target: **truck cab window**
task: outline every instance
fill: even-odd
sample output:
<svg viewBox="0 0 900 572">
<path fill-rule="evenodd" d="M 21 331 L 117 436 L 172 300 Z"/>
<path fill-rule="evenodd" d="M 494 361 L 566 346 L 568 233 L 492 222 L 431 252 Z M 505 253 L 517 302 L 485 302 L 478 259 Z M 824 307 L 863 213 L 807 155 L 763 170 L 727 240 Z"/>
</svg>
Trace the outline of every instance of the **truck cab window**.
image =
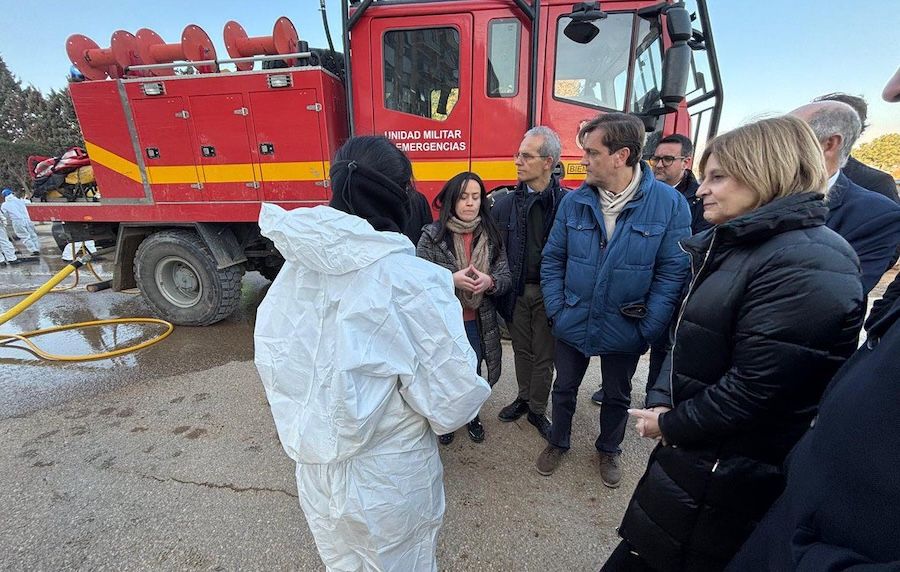
<svg viewBox="0 0 900 572">
<path fill-rule="evenodd" d="M 662 50 L 658 20 L 649 21 L 641 19 L 639 23 L 636 53 L 636 63 L 634 70 L 632 97 L 630 111 L 636 113 L 643 113 L 654 107 L 658 107 L 662 77 Z"/>
<path fill-rule="evenodd" d="M 459 97 L 459 32 L 454 28 L 439 28 L 391 31 L 385 33 L 383 41 L 384 71 L 384 105 L 388 109 L 441 121 L 449 116 Z"/>
<path fill-rule="evenodd" d="M 496 19 L 489 22 L 488 35 L 487 93 L 489 97 L 511 97 L 516 95 L 518 90 L 520 36 L 521 25 L 517 19 Z"/>
<path fill-rule="evenodd" d="M 587 106 L 609 110 L 624 111 L 630 58 L 634 14 L 611 14 L 605 19 L 594 22 L 600 32 L 587 44 L 576 43 L 565 36 L 563 31 L 572 19 L 564 15 L 558 21 L 554 89 L 554 97 Z"/>
</svg>

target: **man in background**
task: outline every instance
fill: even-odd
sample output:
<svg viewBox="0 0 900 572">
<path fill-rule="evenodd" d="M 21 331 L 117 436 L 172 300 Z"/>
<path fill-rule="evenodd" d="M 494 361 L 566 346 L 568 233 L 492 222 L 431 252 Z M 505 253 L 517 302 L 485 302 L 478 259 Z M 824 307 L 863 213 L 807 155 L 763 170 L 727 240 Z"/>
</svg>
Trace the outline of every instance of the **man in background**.
<svg viewBox="0 0 900 572">
<path fill-rule="evenodd" d="M 886 196 L 896 203 L 900 203 L 900 199 L 894 179 L 890 174 L 871 167 L 857 160 L 851 154 L 842 170 L 844 174 L 854 183 L 864 188 Z M 813 102 L 826 101 L 838 101 L 850 105 L 856 112 L 860 119 L 861 125 L 861 136 L 868 126 L 866 122 L 868 105 L 862 97 L 836 92 L 815 98 Z"/>
<path fill-rule="evenodd" d="M 825 224 L 839 234 L 853 247 L 860 261 L 864 291 L 868 294 L 891 264 L 900 243 L 900 205 L 883 196 L 853 183 L 841 170 L 847 162 L 851 150 L 861 131 L 862 124 L 855 110 L 848 104 L 836 101 L 822 101 L 808 104 L 794 110 L 791 114 L 807 122 L 815 133 L 822 147 L 827 171 L 829 176 L 826 204 L 829 210 Z"/>
</svg>

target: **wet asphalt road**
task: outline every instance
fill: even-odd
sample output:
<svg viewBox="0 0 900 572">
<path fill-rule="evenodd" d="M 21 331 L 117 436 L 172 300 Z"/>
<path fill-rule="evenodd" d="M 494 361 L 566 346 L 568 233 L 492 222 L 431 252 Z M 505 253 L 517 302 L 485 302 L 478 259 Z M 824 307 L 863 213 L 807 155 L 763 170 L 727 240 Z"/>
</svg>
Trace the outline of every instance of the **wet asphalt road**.
<svg viewBox="0 0 900 572">
<path fill-rule="evenodd" d="M 297 502 L 292 464 L 282 452 L 252 359 L 253 314 L 269 283 L 253 272 L 245 276 L 241 309 L 228 320 L 208 328 L 178 328 L 166 341 L 138 353 L 110 360 L 72 364 L 43 363 L 22 350 L 0 349 L 0 569 L 78 569 L 323 570 Z M 625 477 L 619 490 L 606 489 L 599 481 L 593 449 L 598 409 L 588 401 L 599 380 L 599 369 L 594 362 L 582 387 L 573 428 L 573 448 L 554 477 L 540 477 L 532 465 L 545 444 L 527 422 L 499 423 L 495 414 L 515 396 L 511 347 L 504 343 L 504 374 L 483 411 L 488 440 L 476 446 L 460 430 L 454 443 L 442 449 L 448 509 L 438 549 L 441 570 L 596 570 L 616 543 L 615 529 L 653 446 L 629 430 L 623 445 Z M 90 294 L 81 289 L 48 297 L 0 330 L 14 332 L 87 319 L 149 315 L 140 295 L 106 292 Z M 143 339 L 150 334 L 143 327 L 127 326 L 107 331 L 53 334 L 38 342 L 50 351 L 73 354 L 104 350 L 116 342 Z M 60 267 L 46 227 L 38 227 L 44 238 L 42 262 L 0 270 L 0 293 L 36 287 Z M 635 399 L 640 401 L 648 364 L 643 358 L 635 378 Z M 0 300 L 2 312 L 16 301 Z"/>
<path fill-rule="evenodd" d="M 72 363 L 49 363 L 21 350 L 0 346 L 0 418 L 68 401 L 74 398 L 112 390 L 128 384 L 161 376 L 189 374 L 234 361 L 247 361 L 253 359 L 252 336 L 256 307 L 264 295 L 269 282 L 256 273 L 249 273 L 244 278 L 241 305 L 235 314 L 212 329 L 196 328 L 177 328 L 161 345 L 142 352 L 99 361 Z M 70 323 L 101 319 L 153 316 L 138 291 L 87 293 L 83 285 L 98 281 L 89 271 L 82 269 L 79 274 L 80 286 L 68 292 L 48 295 L 16 318 L 0 327 L 1 333 L 16 333 Z M 48 334 L 32 341 L 47 352 L 71 355 L 98 353 L 123 345 L 132 345 L 162 332 L 160 327 L 144 325 L 124 325 Z M 49 233 L 49 225 L 37 225 L 42 242 L 41 260 L 10 267 L 0 266 L 0 293 L 35 290 L 65 266 Z M 108 260 L 101 260 L 93 265 L 101 279 L 112 278 L 112 273 Z M 0 310 L 4 311 L 22 299 L 0 300 Z M 75 282 L 71 275 L 56 288 L 62 288 Z"/>
</svg>

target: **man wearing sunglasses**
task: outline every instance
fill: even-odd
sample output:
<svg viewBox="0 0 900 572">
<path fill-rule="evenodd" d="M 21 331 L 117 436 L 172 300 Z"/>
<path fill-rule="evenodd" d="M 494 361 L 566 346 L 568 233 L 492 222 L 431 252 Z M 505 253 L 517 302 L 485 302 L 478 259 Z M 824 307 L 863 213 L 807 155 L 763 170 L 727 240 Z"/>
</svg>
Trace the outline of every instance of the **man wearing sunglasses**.
<svg viewBox="0 0 900 572">
<path fill-rule="evenodd" d="M 691 226 L 693 235 L 712 226 L 704 219 L 702 201 L 696 197 L 696 191 L 699 187 L 699 183 L 694 176 L 691 170 L 693 155 L 693 144 L 686 136 L 678 134 L 673 134 L 661 139 L 652 156 L 648 159 L 657 180 L 661 181 L 675 188 L 686 198 L 691 209 L 692 221 Z"/>
</svg>

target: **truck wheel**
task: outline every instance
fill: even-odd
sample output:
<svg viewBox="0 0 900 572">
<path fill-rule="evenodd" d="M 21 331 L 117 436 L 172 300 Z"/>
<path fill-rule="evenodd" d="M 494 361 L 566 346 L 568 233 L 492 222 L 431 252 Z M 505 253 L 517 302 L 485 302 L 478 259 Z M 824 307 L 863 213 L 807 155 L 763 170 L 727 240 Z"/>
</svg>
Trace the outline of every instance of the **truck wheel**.
<svg viewBox="0 0 900 572">
<path fill-rule="evenodd" d="M 134 270 L 136 283 L 147 301 L 159 316 L 177 325 L 192 326 L 203 326 L 215 323 L 229 316 L 239 304 L 241 281 L 244 271 L 243 266 L 234 266 L 219 270 L 211 252 L 199 236 L 192 231 L 182 230 L 167 230 L 154 233 L 143 240 L 136 252 Z"/>
</svg>

